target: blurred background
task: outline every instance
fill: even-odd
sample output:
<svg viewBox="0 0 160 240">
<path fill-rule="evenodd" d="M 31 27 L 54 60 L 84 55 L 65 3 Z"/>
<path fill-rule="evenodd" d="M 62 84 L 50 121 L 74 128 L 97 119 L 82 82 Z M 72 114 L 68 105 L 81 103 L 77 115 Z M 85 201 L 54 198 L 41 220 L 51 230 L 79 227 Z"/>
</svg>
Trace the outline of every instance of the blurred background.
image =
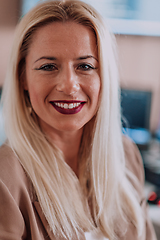
<svg viewBox="0 0 160 240">
<path fill-rule="evenodd" d="M 122 121 L 123 127 L 122 131 L 133 139 L 141 152 L 145 171 L 145 189 L 146 197 L 149 203 L 149 213 L 153 223 L 159 240 L 160 240 L 160 1 L 156 0 L 85 0 L 92 5 L 102 14 L 110 29 L 114 33 L 116 38 L 119 61 L 120 82 L 121 90 Z M 0 96 L 6 73 L 9 56 L 12 44 L 15 28 L 20 18 L 31 8 L 41 0 L 0 0 Z M 2 115 L 2 107 L 0 104 L 0 145 L 5 141 L 4 122 Z"/>
</svg>

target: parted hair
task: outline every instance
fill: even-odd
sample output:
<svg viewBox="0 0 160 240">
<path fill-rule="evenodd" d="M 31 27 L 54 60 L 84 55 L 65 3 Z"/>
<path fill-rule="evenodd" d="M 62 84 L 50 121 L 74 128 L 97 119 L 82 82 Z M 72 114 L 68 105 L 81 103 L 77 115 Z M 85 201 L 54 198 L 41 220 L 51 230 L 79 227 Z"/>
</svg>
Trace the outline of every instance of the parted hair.
<svg viewBox="0 0 160 240">
<path fill-rule="evenodd" d="M 51 0 L 38 4 L 21 19 L 16 29 L 6 80 L 4 84 L 2 97 L 5 121 L 5 129 L 9 144 L 17 156 L 20 162 L 28 175 L 35 190 L 37 197 L 51 230 L 55 236 L 63 236 L 67 239 L 71 239 L 75 235 L 79 237 L 82 231 L 90 231 L 95 230 L 111 240 L 118 239 L 118 232 L 121 228 L 121 222 L 125 222 L 126 226 L 130 219 L 137 229 L 137 234 L 141 233 L 143 225 L 140 207 L 133 192 L 133 188 L 125 174 L 125 166 L 124 151 L 122 141 L 118 75 L 115 51 L 115 40 L 100 15 L 90 6 L 82 1 L 76 0 L 57 1 Z M 97 42 L 101 84 L 99 107 L 96 114 L 84 127 L 79 153 L 79 179 L 65 162 L 62 152 L 55 146 L 51 145 L 49 140 L 41 130 L 38 123 L 37 117 L 31 105 L 28 92 L 24 89 L 23 84 L 25 77 L 25 61 L 31 42 L 34 41 L 34 34 L 38 29 L 47 24 L 58 21 L 63 22 L 72 21 L 85 26 L 94 32 Z"/>
</svg>

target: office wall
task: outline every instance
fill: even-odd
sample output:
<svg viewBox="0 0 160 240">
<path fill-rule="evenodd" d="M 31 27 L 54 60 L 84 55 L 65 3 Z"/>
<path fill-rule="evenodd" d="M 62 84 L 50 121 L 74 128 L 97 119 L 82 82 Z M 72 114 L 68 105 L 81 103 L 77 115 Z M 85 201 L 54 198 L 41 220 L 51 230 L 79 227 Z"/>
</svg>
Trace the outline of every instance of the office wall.
<svg viewBox="0 0 160 240">
<path fill-rule="evenodd" d="M 19 0 L 0 0 L 0 27 L 4 27 L 13 26 L 13 28 L 16 24 L 17 23 L 20 12 L 20 7 L 21 1 Z"/>
<path fill-rule="evenodd" d="M 150 126 L 151 131 L 155 131 L 158 126 L 160 118 L 160 37 L 136 36 L 130 36 L 120 35 L 116 37 L 119 56 L 119 65 L 121 86 L 126 88 L 142 90 L 152 91 L 152 100 Z"/>
<path fill-rule="evenodd" d="M 12 41 L 16 24 L 17 24 L 20 14 L 20 10 L 21 0 L 0 0 L 0 84 L 1 86 L 3 82 L 5 77 L 8 59 L 12 43 Z"/>
</svg>

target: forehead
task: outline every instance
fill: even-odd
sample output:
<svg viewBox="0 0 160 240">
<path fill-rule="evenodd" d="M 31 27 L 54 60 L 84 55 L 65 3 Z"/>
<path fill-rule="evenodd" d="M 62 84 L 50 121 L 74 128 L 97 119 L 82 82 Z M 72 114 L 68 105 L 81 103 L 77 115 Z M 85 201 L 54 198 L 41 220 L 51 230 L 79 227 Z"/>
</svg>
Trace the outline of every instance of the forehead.
<svg viewBox="0 0 160 240">
<path fill-rule="evenodd" d="M 30 50 L 36 49 L 38 48 L 40 52 L 43 49 L 50 51 L 49 49 L 50 47 L 55 50 L 61 50 L 58 48 L 63 48 L 63 50 L 67 51 L 86 51 L 87 49 L 95 54 L 97 50 L 96 43 L 96 39 L 94 31 L 90 28 L 75 22 L 69 21 L 67 22 L 53 22 L 41 27 L 37 29 L 33 36 L 31 45 L 30 46 Z"/>
</svg>

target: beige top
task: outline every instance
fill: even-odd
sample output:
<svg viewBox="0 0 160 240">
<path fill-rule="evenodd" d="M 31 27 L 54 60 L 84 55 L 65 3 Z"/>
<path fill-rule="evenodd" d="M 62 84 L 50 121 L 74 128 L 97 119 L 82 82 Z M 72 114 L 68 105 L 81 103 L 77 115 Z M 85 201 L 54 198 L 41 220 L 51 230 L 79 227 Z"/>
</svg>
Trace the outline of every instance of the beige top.
<svg viewBox="0 0 160 240">
<path fill-rule="evenodd" d="M 54 240 L 56 239 L 51 232 L 48 225 L 38 201 L 34 197 L 30 182 L 17 158 L 12 151 L 7 145 L 3 145 L 0 149 L 0 239 L 3 240 L 46 240 Z M 151 223 L 148 217 L 148 213 L 145 199 L 143 194 L 143 190 L 144 176 L 143 167 L 141 159 L 139 152 L 134 144 L 124 138 L 125 153 L 126 155 L 126 163 L 128 168 L 138 177 L 139 181 L 139 188 L 137 189 L 139 196 L 138 200 L 143 209 L 145 222 L 146 222 L 146 228 L 144 231 L 142 236 L 138 238 L 135 233 L 135 229 L 132 223 L 130 223 L 126 233 L 125 232 L 125 237 L 119 236 L 119 240 L 157 240 Z M 83 233 L 80 240 L 89 240 L 92 235 L 91 234 Z M 74 237 L 72 240 L 76 240 Z"/>
</svg>

